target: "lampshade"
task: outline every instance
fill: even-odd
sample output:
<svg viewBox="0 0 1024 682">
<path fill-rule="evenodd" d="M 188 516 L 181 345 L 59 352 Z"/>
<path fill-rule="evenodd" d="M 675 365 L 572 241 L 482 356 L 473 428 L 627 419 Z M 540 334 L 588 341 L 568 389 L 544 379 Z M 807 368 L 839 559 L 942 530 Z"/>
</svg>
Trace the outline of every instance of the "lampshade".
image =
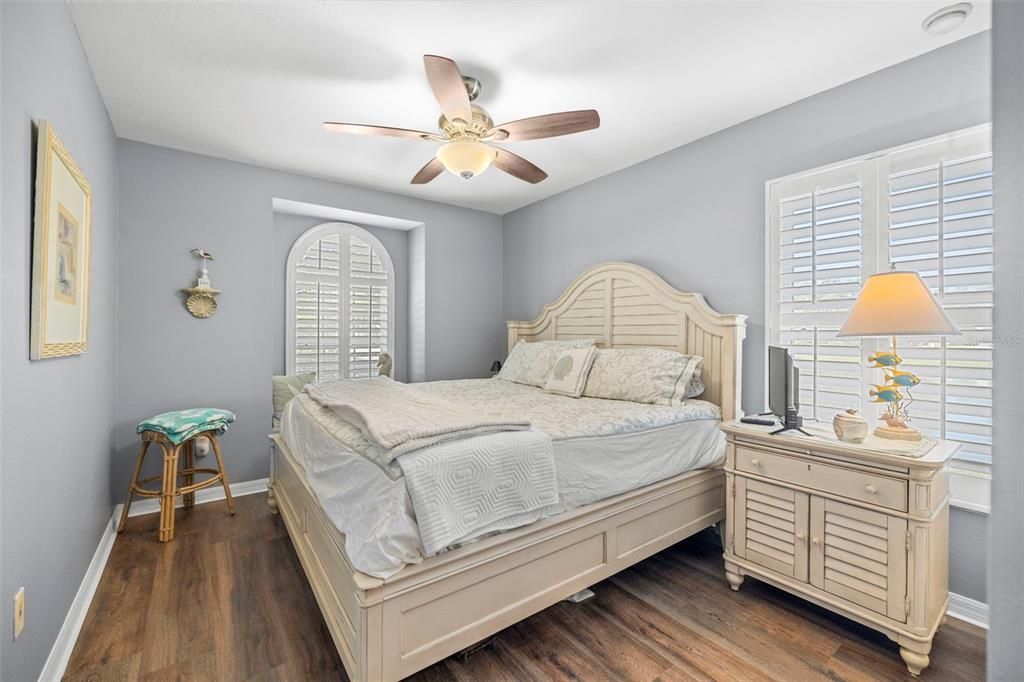
<svg viewBox="0 0 1024 682">
<path fill-rule="evenodd" d="M 959 330 L 946 314 L 918 274 L 914 272 L 894 272 L 874 274 L 868 278 L 837 335 L 841 337 L 902 336 L 947 335 L 959 334 Z"/>
<path fill-rule="evenodd" d="M 452 140 L 438 149 L 436 153 L 436 157 L 448 171 L 463 178 L 468 179 L 484 172 L 494 160 L 497 153 L 495 149 L 470 137 L 465 137 Z"/>
</svg>

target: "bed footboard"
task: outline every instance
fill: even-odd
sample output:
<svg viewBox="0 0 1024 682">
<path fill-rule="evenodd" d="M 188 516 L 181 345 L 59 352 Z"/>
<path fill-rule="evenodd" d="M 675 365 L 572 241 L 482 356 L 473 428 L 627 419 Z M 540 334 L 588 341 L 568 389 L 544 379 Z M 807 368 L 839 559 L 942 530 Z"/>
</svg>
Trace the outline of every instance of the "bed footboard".
<svg viewBox="0 0 1024 682">
<path fill-rule="evenodd" d="M 719 467 L 691 472 L 447 552 L 408 567 L 384 581 L 354 570 L 344 553 L 344 538 L 328 520 L 283 440 L 274 434 L 270 494 L 283 519 L 348 674 L 354 680 L 398 680 L 424 668 L 539 611 L 715 523 L 724 518 L 724 475 Z"/>
</svg>

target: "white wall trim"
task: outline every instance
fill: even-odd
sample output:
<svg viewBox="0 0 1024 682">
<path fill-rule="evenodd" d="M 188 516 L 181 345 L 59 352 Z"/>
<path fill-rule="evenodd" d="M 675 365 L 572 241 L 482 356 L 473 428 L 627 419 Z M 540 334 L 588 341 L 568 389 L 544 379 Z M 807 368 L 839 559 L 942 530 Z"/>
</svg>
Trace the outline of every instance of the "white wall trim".
<svg viewBox="0 0 1024 682">
<path fill-rule="evenodd" d="M 57 682 L 63 677 L 81 629 L 99 584 L 117 535 L 116 530 L 123 505 L 118 503 L 114 508 L 110 519 L 100 539 L 99 543 L 39 677 L 39 682 Z M 232 496 L 238 497 L 267 491 L 269 478 L 230 484 Z M 133 517 L 159 512 L 159 502 L 155 497 L 134 502 L 129 516 Z M 196 491 L 196 504 L 203 504 L 225 499 L 224 488 L 217 486 Z M 177 506 L 181 506 L 180 497 Z"/>
<path fill-rule="evenodd" d="M 950 505 L 955 508 L 985 515 L 990 514 L 991 502 L 991 467 L 986 465 L 954 460 L 950 472 L 950 490 L 951 496 Z"/>
<path fill-rule="evenodd" d="M 269 478 L 264 478 L 255 480 L 234 483 L 229 486 L 233 497 L 239 497 L 268 491 Z M 159 498 L 147 498 L 134 501 L 128 517 L 134 517 L 159 512 Z M 203 489 L 196 492 L 196 504 L 203 504 L 225 499 L 223 487 L 218 485 Z M 119 504 L 114 508 L 115 517 L 119 517 L 123 505 Z M 184 505 L 180 496 L 176 502 L 176 508 L 180 508 Z"/>
<path fill-rule="evenodd" d="M 62 678 L 69 661 L 80 631 L 98 586 L 116 537 L 117 516 L 118 508 L 112 516 L 104 530 L 98 545 L 47 659 L 39 678 L 40 682 L 56 682 Z"/>
<path fill-rule="evenodd" d="M 948 613 L 949 616 L 978 626 L 987 630 L 989 618 L 989 608 L 987 604 L 969 598 L 955 593 L 950 593 Z"/>
</svg>

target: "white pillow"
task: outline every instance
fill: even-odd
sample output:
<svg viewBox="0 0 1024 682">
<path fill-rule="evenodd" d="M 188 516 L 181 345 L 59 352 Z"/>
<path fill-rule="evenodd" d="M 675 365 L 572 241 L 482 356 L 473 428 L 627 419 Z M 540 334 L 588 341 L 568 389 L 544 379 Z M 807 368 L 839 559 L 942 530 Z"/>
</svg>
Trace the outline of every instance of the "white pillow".
<svg viewBox="0 0 1024 682">
<path fill-rule="evenodd" d="M 684 397 L 688 399 L 698 397 L 704 393 L 706 387 L 702 379 L 702 374 L 703 358 L 698 356 L 698 362 L 684 392 Z"/>
<path fill-rule="evenodd" d="M 497 378 L 521 384 L 543 387 L 549 377 L 558 349 L 594 346 L 595 339 L 581 339 L 569 341 L 548 341 L 526 342 L 521 340 L 516 343 L 498 374 Z"/>
<path fill-rule="evenodd" d="M 575 398 L 579 398 L 583 390 L 597 350 L 594 346 L 589 347 L 562 349 L 557 352 L 554 364 L 547 380 L 543 387 L 545 391 Z"/>
<path fill-rule="evenodd" d="M 315 381 L 316 373 L 307 373 L 288 376 L 284 375 L 272 375 L 273 394 L 273 408 L 272 425 L 274 429 L 279 428 L 284 407 L 292 398 L 299 394 L 308 383 Z"/>
<path fill-rule="evenodd" d="M 614 348 L 598 350 L 582 396 L 622 400 L 657 405 L 678 406 L 686 400 L 687 389 L 697 367 L 704 360 L 699 356 L 684 355 L 671 350 L 652 348 Z"/>
</svg>

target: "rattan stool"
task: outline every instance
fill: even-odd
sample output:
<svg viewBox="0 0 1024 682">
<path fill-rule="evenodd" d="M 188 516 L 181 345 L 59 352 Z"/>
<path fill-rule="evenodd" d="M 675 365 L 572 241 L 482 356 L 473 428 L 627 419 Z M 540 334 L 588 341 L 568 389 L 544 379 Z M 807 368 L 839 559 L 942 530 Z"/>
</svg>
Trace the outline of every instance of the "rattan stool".
<svg viewBox="0 0 1024 682">
<path fill-rule="evenodd" d="M 185 509 L 195 505 L 195 491 L 220 483 L 223 485 L 229 513 L 234 514 L 233 502 L 216 434 L 212 431 L 202 432 L 176 445 L 162 433 L 155 431 L 143 431 L 141 435 L 142 443 L 117 531 L 123 532 L 134 495 L 160 498 L 160 519 L 158 535 L 159 542 L 168 542 L 174 538 L 175 505 L 177 496 L 182 496 Z M 151 443 L 157 443 L 164 453 L 162 474 L 138 480 L 147 450 Z M 218 468 L 195 467 L 195 440 L 201 437 L 209 438 Z M 161 490 L 146 489 L 143 485 L 158 480 L 163 481 Z M 211 478 L 195 483 L 194 474 L 212 474 Z M 177 485 L 179 475 L 184 485 Z M 183 466 L 178 470 L 179 458 Z"/>
</svg>

